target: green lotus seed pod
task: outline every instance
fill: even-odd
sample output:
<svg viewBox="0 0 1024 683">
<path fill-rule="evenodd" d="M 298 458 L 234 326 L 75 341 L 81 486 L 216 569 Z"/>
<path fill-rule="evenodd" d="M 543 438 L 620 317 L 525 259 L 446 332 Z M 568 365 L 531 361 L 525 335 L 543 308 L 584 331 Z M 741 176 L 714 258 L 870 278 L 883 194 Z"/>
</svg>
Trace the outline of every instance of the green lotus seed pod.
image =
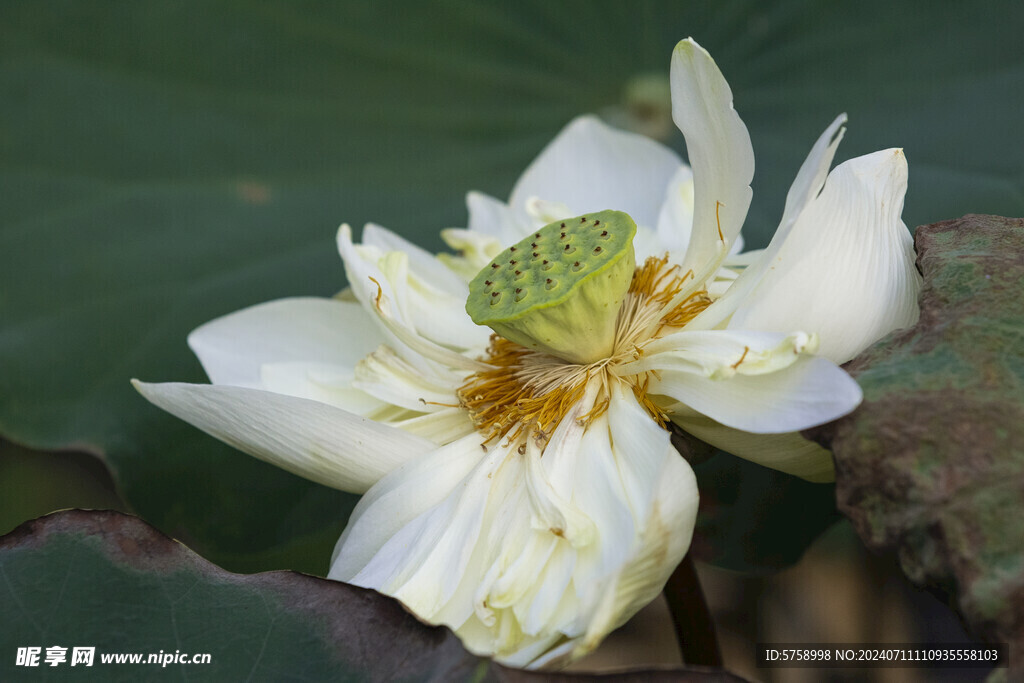
<svg viewBox="0 0 1024 683">
<path fill-rule="evenodd" d="M 611 355 L 617 314 L 628 289 L 635 266 L 633 242 L 637 224 L 624 212 L 606 210 L 551 223 L 500 254 L 472 279 L 466 310 L 475 323 L 487 326 L 503 337 L 526 347 L 546 352 L 574 363 L 590 363 Z"/>
</svg>

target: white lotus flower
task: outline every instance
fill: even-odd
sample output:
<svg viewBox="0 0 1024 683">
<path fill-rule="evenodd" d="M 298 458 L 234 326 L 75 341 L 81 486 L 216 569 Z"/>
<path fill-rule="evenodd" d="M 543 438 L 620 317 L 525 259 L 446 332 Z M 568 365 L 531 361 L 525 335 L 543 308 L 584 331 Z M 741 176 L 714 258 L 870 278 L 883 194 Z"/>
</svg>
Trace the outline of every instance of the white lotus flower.
<svg viewBox="0 0 1024 683">
<path fill-rule="evenodd" d="M 670 150 L 636 135 L 612 130 L 589 116 L 573 121 L 523 174 L 508 204 L 471 192 L 469 229 L 443 233 L 460 254 L 439 259 L 378 226 L 367 226 L 358 245 L 345 225 L 337 238 L 354 299 L 285 299 L 241 311 L 198 328 L 188 339 L 214 384 L 135 384 L 150 401 L 245 452 L 326 485 L 364 494 L 336 548 L 329 576 L 394 595 L 427 621 L 450 625 L 470 649 L 513 665 L 543 666 L 586 653 L 657 594 L 689 546 L 698 503 L 694 473 L 669 443 L 668 421 L 743 457 L 816 481 L 833 476 L 830 455 L 794 433 L 852 411 L 862 397 L 856 383 L 837 366 L 884 334 L 915 321 L 918 282 L 909 236 L 900 218 L 907 168 L 900 150 L 888 150 L 849 161 L 827 174 L 846 117 L 839 117 L 816 142 L 792 185 L 779 230 L 765 251 L 731 258 L 750 201 L 753 158 L 748 133 L 732 107 L 731 91 L 710 56 L 690 39 L 674 50 L 671 79 L 674 117 L 687 142 L 693 173 Z M 589 324 L 612 294 L 584 295 L 576 284 L 563 297 L 573 329 L 538 332 L 513 316 L 510 342 L 473 323 L 466 311 L 469 283 L 483 267 L 539 275 L 489 261 L 530 234 L 556 239 L 558 222 L 572 216 L 591 226 L 602 209 L 624 211 L 638 223 L 632 249 L 621 231 L 633 221 L 609 212 L 611 237 L 622 242 L 612 261 L 630 264 L 615 298 L 623 302 L 607 326 Z M 590 239 L 582 227 L 563 239 Z"/>
</svg>

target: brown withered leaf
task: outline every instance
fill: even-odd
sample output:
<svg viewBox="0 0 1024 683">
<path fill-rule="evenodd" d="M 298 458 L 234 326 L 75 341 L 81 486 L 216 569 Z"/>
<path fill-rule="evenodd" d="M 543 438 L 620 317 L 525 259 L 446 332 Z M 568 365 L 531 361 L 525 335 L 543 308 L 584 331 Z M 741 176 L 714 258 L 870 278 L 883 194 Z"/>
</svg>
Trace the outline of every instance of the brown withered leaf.
<svg viewBox="0 0 1024 683">
<path fill-rule="evenodd" d="M 169 664 L 166 668 L 180 670 L 167 675 L 206 680 L 496 681 L 518 683 L 600 680 L 619 681 L 677 681 L 739 683 L 743 680 L 722 670 L 691 668 L 646 670 L 604 675 L 529 672 L 507 668 L 465 651 L 450 629 L 422 624 L 395 600 L 370 590 L 289 571 L 242 575 L 224 571 L 135 517 L 115 512 L 74 510 L 55 513 L 24 524 L 0 539 L 0 613 L 5 621 L 0 636 L 0 680 L 20 680 L 29 669 L 15 665 L 17 648 L 67 646 L 68 661 L 56 674 L 70 671 L 74 680 L 137 680 L 161 675 L 161 665 L 102 665 L 102 653 L 210 653 L 210 664 Z M 94 667 L 70 667 L 70 647 L 95 646 Z"/>
</svg>

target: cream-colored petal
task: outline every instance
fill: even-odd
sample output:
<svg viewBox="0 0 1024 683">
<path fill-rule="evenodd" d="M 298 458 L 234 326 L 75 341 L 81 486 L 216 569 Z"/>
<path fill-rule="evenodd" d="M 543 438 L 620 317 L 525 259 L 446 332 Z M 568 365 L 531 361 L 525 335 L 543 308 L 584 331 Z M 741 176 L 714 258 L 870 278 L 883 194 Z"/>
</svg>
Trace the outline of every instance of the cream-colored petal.
<svg viewBox="0 0 1024 683">
<path fill-rule="evenodd" d="M 527 666 L 559 643 L 572 641 L 581 655 L 658 593 L 689 545 L 698 500 L 692 471 L 670 445 L 668 433 L 654 424 L 630 392 L 615 386 L 607 413 L 584 427 L 575 421 L 593 407 L 594 391 L 589 391 L 552 434 L 542 454 L 533 438 L 515 443 L 499 442 L 482 449 L 478 435 L 472 435 L 399 468 L 371 489 L 357 507 L 337 549 L 330 577 L 371 587 L 397 597 L 424 619 L 452 626 L 469 649 L 517 666 Z M 576 461 L 568 467 L 547 465 L 554 460 Z"/>
<path fill-rule="evenodd" d="M 803 355 L 790 365 L 774 372 L 752 375 L 737 373 L 725 379 L 715 379 L 682 370 L 664 370 L 649 385 L 650 393 L 666 395 L 727 426 L 754 433 L 779 433 L 797 431 L 828 422 L 852 411 L 861 402 L 862 394 L 856 382 L 840 368 L 827 359 Z"/>
<path fill-rule="evenodd" d="M 375 411 L 383 408 L 385 404 L 363 391 L 353 387 L 354 371 L 350 368 L 327 364 L 294 361 L 263 364 L 260 374 L 262 387 L 270 392 L 314 400 L 334 406 L 361 416 L 368 416 Z"/>
<path fill-rule="evenodd" d="M 532 225 L 523 217 L 518 217 L 507 204 L 484 193 L 472 191 L 467 194 L 466 200 L 469 217 L 467 226 L 470 231 L 491 236 L 497 239 L 502 248 L 512 245 L 526 237 L 532 229 Z"/>
<path fill-rule="evenodd" d="M 416 324 L 427 325 L 434 331 L 455 343 L 485 346 L 487 342 L 486 328 L 473 325 L 464 309 L 464 302 L 458 303 L 452 298 L 437 297 L 432 303 L 437 305 L 437 309 L 426 306 L 413 295 L 407 279 L 407 261 L 401 252 L 389 252 L 385 254 L 375 247 L 355 245 L 352 241 L 350 225 L 341 225 L 337 237 L 338 247 L 345 265 L 352 293 L 367 310 L 374 314 L 384 333 L 389 346 L 401 355 L 406 361 L 430 375 L 452 368 L 479 370 L 482 364 L 428 336 L 418 328 Z M 453 324 L 439 323 L 442 319 Z"/>
<path fill-rule="evenodd" d="M 658 213 L 668 184 L 682 162 L 671 149 L 643 136 L 611 128 L 593 116 L 582 116 L 569 123 L 524 172 L 513 189 L 509 204 L 520 225 L 536 225 L 527 210 L 527 202 L 535 198 L 565 204 L 570 216 L 609 209 L 627 212 L 638 225 L 657 226 Z"/>
<path fill-rule="evenodd" d="M 659 215 L 657 227 L 657 236 L 660 249 L 658 254 L 668 251 L 675 261 L 680 263 L 691 238 L 694 210 L 694 183 L 692 170 L 687 165 L 682 165 L 669 184 Z M 734 256 L 742 251 L 744 244 L 743 236 L 738 232 L 732 242 L 728 253 Z M 657 255 L 654 252 L 642 252 L 638 247 L 637 256 Z"/>
<path fill-rule="evenodd" d="M 444 270 L 452 280 L 457 280 L 462 288 L 461 292 L 454 294 L 438 286 L 433 278 L 419 275 L 415 270 L 408 254 L 403 251 L 390 251 L 381 253 L 375 264 L 381 275 L 391 284 L 399 306 L 412 328 L 421 336 L 443 346 L 461 351 L 470 348 L 481 350 L 486 347 L 490 332 L 487 328 L 475 325 L 465 310 L 465 303 L 468 296 L 468 286 L 439 262 L 435 264 L 436 268 Z M 375 257 L 363 249 L 363 253 L 371 259 Z"/>
<path fill-rule="evenodd" d="M 835 481 L 835 474 L 832 453 L 795 432 L 776 434 L 755 434 L 728 427 L 706 417 L 683 409 L 671 412 L 673 421 L 686 431 L 718 448 L 761 465 L 812 481 L 822 483 Z"/>
<path fill-rule="evenodd" d="M 397 466 L 435 448 L 431 442 L 319 402 L 242 387 L 175 383 L 149 384 L 133 380 L 133 385 L 150 402 L 241 451 L 323 485 L 355 493 L 362 493 Z"/>
<path fill-rule="evenodd" d="M 752 197 L 751 184 L 754 171 L 754 157 L 748 131 L 733 107 L 733 97 L 730 88 L 710 55 L 691 38 L 677 44 L 672 57 L 670 78 L 672 93 L 673 119 L 684 135 L 694 183 L 693 226 L 682 269 L 703 272 L 707 263 L 720 258 L 740 233 Z M 723 239 L 726 249 L 721 249 Z"/>
<path fill-rule="evenodd" d="M 576 549 L 579 556 L 574 578 L 575 587 L 582 601 L 595 601 L 594 593 L 607 589 L 607 582 L 629 558 L 638 542 L 638 521 L 634 519 L 619 471 L 621 447 L 613 451 L 607 416 L 601 416 L 589 425 L 579 446 L 572 501 L 581 512 L 591 519 L 598 532 L 597 542 Z M 647 510 L 643 510 L 640 516 L 646 516 Z M 563 455 L 556 450 L 554 456 Z M 626 467 L 632 467 L 633 463 L 626 463 Z M 657 455 L 665 454 L 663 449 Z M 645 421 L 652 422 L 648 416 Z"/>
<path fill-rule="evenodd" d="M 374 246 L 384 252 L 401 252 L 407 255 L 409 267 L 419 281 L 426 283 L 457 299 L 464 300 L 468 295 L 468 285 L 440 261 L 435 255 L 408 241 L 393 232 L 370 222 L 364 228 L 362 239 L 363 244 Z"/>
<path fill-rule="evenodd" d="M 385 423 L 429 440 L 440 445 L 448 444 L 456 440 L 473 433 L 475 428 L 468 412 L 461 408 L 442 408 L 436 412 L 426 413 L 409 413 L 403 416 L 385 421 Z"/>
<path fill-rule="evenodd" d="M 504 456 L 493 451 L 468 477 L 467 486 L 458 487 L 435 506 L 414 518 L 386 540 L 370 561 L 350 580 L 353 584 L 374 588 L 393 596 L 424 618 L 431 619 L 450 599 L 463 579 L 465 568 L 477 542 L 488 505 L 491 487 L 486 485 L 486 473 L 493 471 L 496 461 Z"/>
<path fill-rule="evenodd" d="M 682 253 L 690 242 L 694 215 L 694 184 L 693 173 L 689 166 L 681 165 L 667 186 L 657 223 L 657 235 L 664 251 Z"/>
<path fill-rule="evenodd" d="M 441 231 L 441 237 L 450 248 L 456 250 L 456 254 L 444 253 L 438 255 L 438 259 L 467 283 L 469 282 L 503 250 L 501 243 L 496 237 L 479 232 L 455 228 L 449 228 Z"/>
<path fill-rule="evenodd" d="M 837 147 L 841 141 L 845 130 L 842 126 L 846 120 L 846 115 L 842 114 L 835 119 L 818 138 L 801 167 L 788 192 L 782 219 L 769 246 L 753 259 L 729 289 L 711 306 L 706 309 L 687 325 L 689 330 L 710 329 L 721 326 L 745 300 L 767 272 L 776 266 L 775 259 L 779 251 L 803 213 L 818 194 L 826 177 Z M 733 263 L 742 263 L 747 259 L 733 257 L 728 260 Z"/>
<path fill-rule="evenodd" d="M 647 418 L 631 394 L 616 387 L 609 410 L 611 441 L 615 444 L 616 458 L 628 499 L 635 509 L 647 508 L 639 519 L 639 532 L 626 559 L 604 585 L 590 596 L 595 598 L 584 635 L 575 647 L 572 655 L 577 657 L 592 651 L 607 634 L 622 624 L 660 593 L 669 577 L 688 550 L 697 513 L 698 495 L 696 480 L 690 467 L 671 445 L 668 434 Z"/>
<path fill-rule="evenodd" d="M 364 357 L 356 366 L 352 386 L 384 402 L 418 412 L 435 412 L 446 407 L 457 407 L 460 403 L 455 391 L 463 382 L 465 376 L 461 373 L 438 374 L 430 376 L 421 373 L 387 346 L 383 346 Z"/>
<path fill-rule="evenodd" d="M 912 325 L 917 319 L 921 278 L 916 268 L 912 237 L 900 217 L 907 184 L 907 164 L 901 150 L 890 149 L 859 157 L 837 166 L 828 177 L 821 193 L 802 214 L 759 283 L 733 315 L 728 327 L 774 331 L 804 329 L 820 336 L 820 354 L 838 363 L 846 362 L 892 330 Z"/>
<path fill-rule="evenodd" d="M 264 364 L 294 361 L 334 365 L 351 370 L 355 363 L 381 343 L 383 337 L 365 310 L 357 304 L 322 298 L 289 298 L 256 305 L 218 318 L 199 327 L 189 335 L 188 342 L 213 383 L 261 388 L 261 368 Z"/>
<path fill-rule="evenodd" d="M 801 354 L 814 352 L 817 346 L 816 338 L 801 332 L 786 335 L 777 333 L 726 330 L 692 331 L 685 329 L 653 341 L 643 346 L 641 355 L 635 360 L 617 367 L 618 375 L 625 376 L 648 372 L 674 371 L 694 374 L 718 380 L 724 380 L 736 374 L 752 375 L 776 372 L 793 364 Z"/>
</svg>

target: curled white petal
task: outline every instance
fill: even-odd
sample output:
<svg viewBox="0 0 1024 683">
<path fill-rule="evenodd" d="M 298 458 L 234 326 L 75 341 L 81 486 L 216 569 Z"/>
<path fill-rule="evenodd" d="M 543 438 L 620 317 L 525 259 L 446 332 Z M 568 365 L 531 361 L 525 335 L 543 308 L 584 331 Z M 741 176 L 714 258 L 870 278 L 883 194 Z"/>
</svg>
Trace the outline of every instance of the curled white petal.
<svg viewBox="0 0 1024 683">
<path fill-rule="evenodd" d="M 446 294 L 463 301 L 468 295 L 468 287 L 465 282 L 438 260 L 436 256 L 392 232 L 378 225 L 371 223 L 365 226 L 362 237 L 363 244 L 374 246 L 382 252 L 400 252 L 408 256 L 409 268 L 415 276 L 414 284 L 420 286 L 428 282 L 430 287 L 439 289 Z"/>
<path fill-rule="evenodd" d="M 818 138 L 801 167 L 789 190 L 782 219 L 769 246 L 750 262 L 733 284 L 717 301 L 688 324 L 688 329 L 711 329 L 724 323 L 745 300 L 769 270 L 775 267 L 775 259 L 784 242 L 803 212 L 821 189 L 838 145 L 841 141 L 845 130 L 842 126 L 846 120 L 846 115 L 842 114 L 834 120 Z"/>
<path fill-rule="evenodd" d="M 150 402 L 245 453 L 326 486 L 356 493 L 364 492 L 395 467 L 434 448 L 434 444 L 427 440 L 352 414 L 320 402 L 241 387 L 176 383 L 148 384 L 133 380 L 133 385 Z"/>
<path fill-rule="evenodd" d="M 459 368 L 472 371 L 485 369 L 483 364 L 443 344 L 446 339 L 464 348 L 485 347 L 489 332 L 484 328 L 473 324 L 464 310 L 464 303 L 437 295 L 431 302 L 437 309 L 411 297 L 401 251 L 383 255 L 374 247 L 364 247 L 375 251 L 370 253 L 362 252 L 352 241 L 349 225 L 341 225 L 337 238 L 339 250 L 344 261 L 353 293 L 363 306 L 375 314 L 388 338 L 389 345 L 397 351 L 410 363 L 427 373 L 434 374 L 441 368 Z M 442 341 L 426 336 L 425 329 L 435 331 Z M 447 327 L 443 321 L 458 321 Z"/>
<path fill-rule="evenodd" d="M 907 184 L 907 164 L 901 150 L 891 149 L 852 159 L 836 167 L 829 175 L 821 194 L 810 203 L 778 250 L 759 283 L 733 315 L 728 327 L 776 331 L 797 327 L 817 332 L 821 340 L 820 354 L 838 363 L 846 362 L 890 331 L 916 323 L 921 278 L 916 268 L 911 236 L 900 217 Z"/>
<path fill-rule="evenodd" d="M 672 57 L 670 78 L 672 91 L 673 119 L 684 136 L 694 181 L 694 205 L 691 237 L 683 264 L 683 270 L 701 271 L 708 261 L 720 259 L 720 243 L 724 242 L 724 255 L 738 235 L 746 216 L 752 196 L 750 185 L 754 171 L 754 157 L 748 131 L 733 107 L 732 92 L 714 61 L 704 49 L 690 38 L 677 44 Z"/>
<path fill-rule="evenodd" d="M 725 425 L 748 432 L 761 433 L 777 433 L 797 431 L 828 422 L 852 411 L 861 401 L 862 393 L 858 385 L 845 371 L 824 358 L 793 354 L 793 362 L 760 374 L 730 373 L 711 374 L 694 372 L 687 367 L 668 367 L 657 372 L 649 387 L 650 392 L 668 396 Z M 662 354 L 666 357 L 662 364 L 669 366 L 671 354 Z"/>
<path fill-rule="evenodd" d="M 692 331 L 685 329 L 655 340 L 645 345 L 639 358 L 620 366 L 619 373 L 626 374 L 667 370 L 686 372 L 714 379 L 726 379 L 736 374 L 753 375 L 779 371 L 793 364 L 801 354 L 815 352 L 817 345 L 816 337 L 800 332 L 785 334 L 744 331 Z"/>
</svg>

